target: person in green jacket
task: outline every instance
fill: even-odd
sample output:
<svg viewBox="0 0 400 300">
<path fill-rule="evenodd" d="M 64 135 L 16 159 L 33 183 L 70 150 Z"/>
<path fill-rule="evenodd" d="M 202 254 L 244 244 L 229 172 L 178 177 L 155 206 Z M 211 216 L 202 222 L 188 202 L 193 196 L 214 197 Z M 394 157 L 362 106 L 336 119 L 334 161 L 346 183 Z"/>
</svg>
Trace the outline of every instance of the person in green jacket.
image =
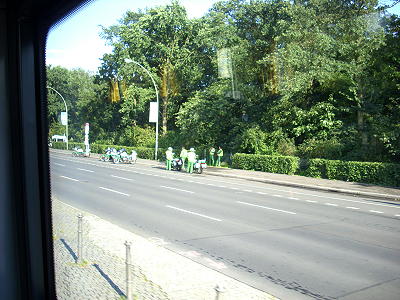
<svg viewBox="0 0 400 300">
<path fill-rule="evenodd" d="M 185 170 L 185 163 L 187 159 L 188 155 L 188 151 L 184 148 L 186 147 L 182 147 L 181 154 L 180 152 L 180 157 L 182 161 L 182 166 Z"/>
<path fill-rule="evenodd" d="M 173 151 L 172 147 L 169 147 L 166 152 L 166 168 L 167 170 L 171 170 L 171 165 L 173 158 L 173 154 L 172 149 Z"/>
<path fill-rule="evenodd" d="M 215 163 L 214 158 L 215 152 L 215 148 L 213 147 L 211 147 L 209 151 L 209 164 L 210 166 L 214 166 Z"/>
<path fill-rule="evenodd" d="M 221 147 L 219 145 L 219 148 L 217 152 L 217 161 L 216 166 L 220 167 L 221 165 L 221 160 L 223 156 L 223 151 Z"/>
<path fill-rule="evenodd" d="M 193 173 L 193 167 L 196 162 L 196 155 L 195 150 L 194 148 L 190 148 L 188 155 L 188 165 L 187 172 L 192 173 Z"/>
</svg>

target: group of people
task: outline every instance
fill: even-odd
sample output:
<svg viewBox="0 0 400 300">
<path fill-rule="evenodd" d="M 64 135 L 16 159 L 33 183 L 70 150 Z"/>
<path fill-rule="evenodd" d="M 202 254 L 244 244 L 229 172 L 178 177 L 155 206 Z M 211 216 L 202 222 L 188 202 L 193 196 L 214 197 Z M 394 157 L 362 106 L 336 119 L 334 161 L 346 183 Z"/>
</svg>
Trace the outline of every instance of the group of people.
<svg viewBox="0 0 400 300">
<path fill-rule="evenodd" d="M 184 148 L 183 146 L 180 155 L 182 162 L 183 169 L 184 167 L 188 173 L 192 173 L 193 171 L 193 167 L 196 162 L 197 158 L 197 156 L 194 148 L 190 148 L 190 150 L 189 151 Z M 166 152 L 166 169 L 171 171 L 171 167 L 172 161 L 174 159 L 174 155 L 172 147 L 169 147 Z M 185 167 L 186 162 L 187 160 L 187 167 Z"/>
<path fill-rule="evenodd" d="M 197 160 L 197 156 L 194 148 L 190 148 L 189 150 L 185 149 L 183 146 L 179 156 L 182 162 L 183 168 L 189 173 L 193 173 L 193 167 Z M 211 166 L 221 166 L 221 160 L 223 156 L 223 151 L 221 147 L 218 147 L 218 151 L 212 146 L 209 151 L 209 159 L 208 164 Z M 174 158 L 173 148 L 169 147 L 166 152 L 166 169 L 171 170 L 172 165 L 172 161 Z M 215 162 L 215 153 L 217 158 Z"/>
<path fill-rule="evenodd" d="M 209 153 L 209 162 L 208 162 L 210 166 L 216 166 L 220 167 L 221 165 L 221 160 L 223 156 L 223 151 L 221 147 L 219 145 L 217 153 L 216 151 L 217 150 L 213 147 L 210 148 Z M 215 152 L 216 152 L 217 158 L 216 163 L 215 160 Z"/>
</svg>

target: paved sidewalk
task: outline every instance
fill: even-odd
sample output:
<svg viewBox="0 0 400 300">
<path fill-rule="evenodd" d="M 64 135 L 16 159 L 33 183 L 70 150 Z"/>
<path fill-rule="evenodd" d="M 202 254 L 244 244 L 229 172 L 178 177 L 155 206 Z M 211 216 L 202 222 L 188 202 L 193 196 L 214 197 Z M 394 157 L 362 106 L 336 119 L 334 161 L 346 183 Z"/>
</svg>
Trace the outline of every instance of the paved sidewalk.
<svg viewBox="0 0 400 300">
<path fill-rule="evenodd" d="M 209 175 L 236 178 L 286 186 L 303 188 L 313 190 L 326 191 L 352 195 L 357 195 L 370 198 L 377 200 L 392 201 L 400 201 L 400 188 L 389 187 L 360 183 L 348 182 L 337 180 L 332 180 L 294 175 L 288 175 L 256 171 L 235 169 L 214 167 L 208 167 L 204 174 Z M 137 163 L 152 166 L 164 166 L 164 163 L 152 160 L 138 159 Z M 51 151 L 57 152 L 65 154 L 69 152 L 62 150 L 52 150 Z M 101 155 L 97 154 L 92 154 L 92 158 L 96 159 Z"/>
<path fill-rule="evenodd" d="M 160 239 L 146 239 L 87 212 L 83 211 L 59 201 L 53 197 L 53 225 L 55 265 L 57 295 L 60 300 L 125 299 L 126 289 L 125 241 L 131 242 L 132 265 L 131 274 L 133 278 L 132 285 L 135 300 L 217 300 L 215 288 L 217 284 L 225 289 L 224 293 L 220 296 L 219 300 L 278 300 L 277 298 L 191 260 L 184 254 L 177 253 L 166 248 L 165 243 Z M 83 214 L 82 239 L 82 250 L 84 263 L 76 263 L 77 247 L 77 214 Z"/>
</svg>

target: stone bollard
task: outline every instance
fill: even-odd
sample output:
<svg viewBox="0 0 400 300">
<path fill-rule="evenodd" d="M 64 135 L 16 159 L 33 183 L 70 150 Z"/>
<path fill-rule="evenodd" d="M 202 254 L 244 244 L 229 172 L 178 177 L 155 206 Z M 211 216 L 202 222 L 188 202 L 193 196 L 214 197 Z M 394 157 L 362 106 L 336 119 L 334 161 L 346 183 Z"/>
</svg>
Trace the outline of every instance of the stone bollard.
<svg viewBox="0 0 400 300">
<path fill-rule="evenodd" d="M 125 242 L 126 250 L 126 294 L 127 300 L 133 300 L 132 280 L 131 265 L 131 243 L 127 241 Z"/>
<path fill-rule="evenodd" d="M 223 294 L 224 293 L 226 292 L 226 289 L 220 285 L 218 285 L 214 288 L 216 292 L 216 295 L 215 300 L 222 300 L 224 299 Z"/>
<path fill-rule="evenodd" d="M 75 263 L 82 263 L 83 261 L 82 244 L 83 244 L 82 235 L 82 221 L 83 217 L 82 214 L 80 214 L 76 217 L 78 217 L 78 232 L 77 249 L 77 262 Z"/>
</svg>

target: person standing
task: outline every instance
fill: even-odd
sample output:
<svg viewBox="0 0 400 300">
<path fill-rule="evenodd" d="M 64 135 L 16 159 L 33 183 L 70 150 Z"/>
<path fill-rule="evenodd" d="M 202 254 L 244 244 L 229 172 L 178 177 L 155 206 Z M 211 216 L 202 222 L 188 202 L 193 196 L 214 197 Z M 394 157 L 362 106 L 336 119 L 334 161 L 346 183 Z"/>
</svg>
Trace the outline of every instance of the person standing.
<svg viewBox="0 0 400 300">
<path fill-rule="evenodd" d="M 210 166 L 214 166 L 215 163 L 214 158 L 215 152 L 215 148 L 213 147 L 211 147 L 209 151 L 209 162 Z"/>
<path fill-rule="evenodd" d="M 216 166 L 220 167 L 221 165 L 221 160 L 223 156 L 223 151 L 221 147 L 219 145 L 219 148 L 217 152 L 217 161 Z"/>
<path fill-rule="evenodd" d="M 182 166 L 185 170 L 185 160 L 186 162 L 188 155 L 188 151 L 184 148 L 186 147 L 182 147 L 181 154 L 180 152 L 180 157 L 182 161 Z"/>
<path fill-rule="evenodd" d="M 167 170 L 171 170 L 171 164 L 173 157 L 172 147 L 169 147 L 166 152 L 166 168 Z"/>
<path fill-rule="evenodd" d="M 196 155 L 195 150 L 194 148 L 190 148 L 188 155 L 188 165 L 187 172 L 192 173 L 193 173 L 193 167 L 196 162 Z"/>
</svg>

